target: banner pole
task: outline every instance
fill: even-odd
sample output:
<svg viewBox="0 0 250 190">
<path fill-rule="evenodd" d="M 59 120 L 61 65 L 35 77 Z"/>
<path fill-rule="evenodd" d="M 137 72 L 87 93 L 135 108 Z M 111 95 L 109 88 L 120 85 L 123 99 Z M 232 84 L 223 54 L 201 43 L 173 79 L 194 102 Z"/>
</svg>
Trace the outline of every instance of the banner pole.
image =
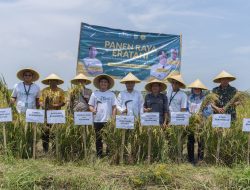
<svg viewBox="0 0 250 190">
<path fill-rule="evenodd" d="M 182 57 L 182 32 L 180 35 L 180 53 Z"/>
</svg>

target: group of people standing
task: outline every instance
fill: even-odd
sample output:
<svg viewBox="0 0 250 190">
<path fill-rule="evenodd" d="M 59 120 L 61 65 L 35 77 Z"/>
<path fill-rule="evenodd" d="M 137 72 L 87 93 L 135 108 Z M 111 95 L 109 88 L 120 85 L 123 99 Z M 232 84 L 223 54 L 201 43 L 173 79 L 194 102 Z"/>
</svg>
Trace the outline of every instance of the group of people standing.
<svg viewBox="0 0 250 190">
<path fill-rule="evenodd" d="M 61 78 L 54 74 L 50 75 L 40 82 L 48 86 L 41 91 L 38 85 L 33 83 L 39 79 L 39 73 L 31 69 L 22 69 L 16 75 L 22 82 L 15 85 L 12 95 L 12 104 L 16 103 L 16 107 L 19 113 L 24 113 L 28 109 L 36 109 L 41 108 L 46 110 L 60 110 L 64 105 L 72 113 L 78 111 L 91 111 L 94 115 L 94 127 L 96 135 L 96 152 L 98 157 L 103 157 L 102 129 L 110 119 L 115 118 L 116 114 L 140 116 L 144 112 L 159 112 L 159 119 L 161 127 L 168 127 L 170 120 L 171 112 L 188 112 L 194 114 L 200 111 L 200 107 L 205 97 L 204 90 L 208 90 L 206 86 L 198 79 L 186 87 L 191 89 L 191 93 L 188 97 L 183 90 L 186 86 L 181 75 L 171 75 L 166 79 L 170 84 L 167 89 L 166 81 L 161 81 L 157 79 L 153 79 L 146 84 L 144 89 L 148 92 L 144 99 L 140 91 L 135 90 L 135 84 L 142 82 L 130 72 L 119 82 L 125 85 L 126 89 L 120 92 L 117 97 L 111 90 L 115 82 L 111 76 L 104 74 L 100 74 L 93 79 L 93 84 L 98 90 L 93 92 L 85 86 L 92 82 L 84 74 L 79 74 L 71 80 L 73 86 L 68 93 L 68 98 L 66 98 L 64 91 L 57 86 L 64 82 Z M 216 104 L 210 104 L 201 112 L 205 118 L 213 113 L 226 113 L 231 114 L 233 121 L 236 117 L 235 105 L 226 110 L 223 108 L 233 97 L 238 91 L 228 83 L 236 79 L 236 78 L 223 70 L 213 81 L 220 84 L 211 91 L 218 95 L 220 101 Z M 194 134 L 188 134 L 188 157 L 190 162 L 194 162 Z M 47 124 L 43 131 L 42 138 L 44 151 L 47 152 L 49 143 L 49 130 L 51 126 Z M 199 142 L 199 159 L 203 159 L 203 142 Z M 167 93 L 163 93 L 167 90 Z"/>
</svg>

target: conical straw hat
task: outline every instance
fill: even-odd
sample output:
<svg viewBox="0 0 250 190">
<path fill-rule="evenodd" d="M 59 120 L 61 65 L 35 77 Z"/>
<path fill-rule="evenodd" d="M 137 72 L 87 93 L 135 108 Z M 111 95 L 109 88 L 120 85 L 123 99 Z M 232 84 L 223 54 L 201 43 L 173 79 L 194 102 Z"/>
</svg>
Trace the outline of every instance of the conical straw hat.
<svg viewBox="0 0 250 190">
<path fill-rule="evenodd" d="M 79 74 L 72 79 L 71 82 L 71 83 L 75 85 L 79 84 L 79 81 L 85 81 L 85 85 L 87 85 L 91 83 L 91 79 L 90 81 L 84 74 L 81 73 Z"/>
<path fill-rule="evenodd" d="M 188 86 L 188 88 L 198 88 L 204 90 L 208 90 L 208 88 L 198 79 L 195 80 L 195 81 Z"/>
<path fill-rule="evenodd" d="M 161 92 L 166 90 L 167 86 L 166 84 L 161 81 L 157 79 L 155 79 L 149 82 L 145 85 L 145 89 L 150 92 L 152 91 L 152 84 L 156 83 L 160 84 L 160 89 L 161 87 L 160 92 Z"/>
<path fill-rule="evenodd" d="M 182 80 L 182 76 L 180 74 L 178 75 L 172 75 L 167 78 L 168 82 L 172 83 L 173 81 L 177 81 L 181 84 L 180 88 L 185 88 L 186 86 L 183 79 Z"/>
<path fill-rule="evenodd" d="M 108 89 L 111 89 L 114 85 L 114 79 L 110 76 L 106 74 L 101 74 L 97 76 L 96 76 L 93 81 L 94 86 L 99 89 L 100 89 L 99 83 L 100 79 L 104 78 L 108 80 L 109 81 L 109 85 Z"/>
<path fill-rule="evenodd" d="M 230 81 L 230 82 L 236 79 L 237 78 L 227 72 L 223 70 L 221 73 L 214 78 L 213 82 L 218 83 L 220 83 L 220 79 L 224 78 L 228 78 Z"/>
<path fill-rule="evenodd" d="M 24 73 L 27 72 L 31 72 L 33 74 L 32 78 L 32 82 L 34 82 L 38 80 L 39 78 L 39 73 L 34 70 L 30 68 L 26 68 L 21 70 L 19 72 L 18 70 L 17 76 L 19 79 L 23 81 L 24 79 Z"/>
<path fill-rule="evenodd" d="M 138 83 L 142 82 L 135 76 L 130 72 L 131 73 L 129 73 L 122 79 L 121 79 L 120 83 L 125 84 L 123 83 L 129 82 L 133 82 Z"/>
<path fill-rule="evenodd" d="M 63 84 L 64 82 L 60 77 L 53 73 L 51 74 L 43 80 L 41 82 L 46 85 L 49 85 L 50 83 L 50 81 L 57 81 L 57 85 Z"/>
</svg>

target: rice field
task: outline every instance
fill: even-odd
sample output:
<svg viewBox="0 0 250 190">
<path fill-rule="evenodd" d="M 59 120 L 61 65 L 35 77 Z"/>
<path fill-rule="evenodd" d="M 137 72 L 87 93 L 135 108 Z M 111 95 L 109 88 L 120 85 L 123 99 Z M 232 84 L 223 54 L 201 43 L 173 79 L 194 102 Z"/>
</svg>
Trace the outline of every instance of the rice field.
<svg viewBox="0 0 250 190">
<path fill-rule="evenodd" d="M 191 132 L 195 132 L 195 139 L 203 139 L 205 143 L 204 163 L 214 165 L 233 166 L 239 164 L 247 164 L 249 157 L 249 134 L 242 132 L 242 122 L 243 118 L 250 118 L 250 112 L 250 98 L 242 98 L 238 95 L 237 100 L 241 99 L 241 103 L 237 108 L 237 112 L 238 118 L 232 125 L 230 129 L 216 129 L 211 127 L 211 115 L 208 119 L 203 118 L 198 115 L 191 117 L 189 126 L 169 126 L 168 128 L 154 127 L 145 127 L 141 126 L 139 121 L 135 121 L 135 130 L 124 130 L 114 128 L 114 121 L 110 121 L 103 130 L 103 139 L 106 147 L 109 147 L 110 151 L 107 156 L 109 164 L 121 164 L 130 165 L 151 163 L 183 163 L 187 162 L 187 135 Z M 51 131 L 52 135 L 51 144 L 52 145 L 47 156 L 51 159 L 61 162 L 67 162 L 71 161 L 76 162 L 83 160 L 96 160 L 95 153 L 95 134 L 92 126 L 74 126 L 73 115 L 68 112 L 66 124 L 57 124 L 52 126 Z M 41 142 L 42 124 L 26 124 L 25 119 L 23 115 L 18 115 L 14 107 L 12 107 L 14 121 L 10 123 L 1 123 L 1 129 L 5 126 L 6 140 L 6 149 L 4 146 L 4 139 L 2 129 L 0 133 L 0 148 L 1 154 L 20 159 L 30 158 L 34 157 L 33 153 L 34 127 L 37 131 L 36 144 L 37 150 L 36 159 L 44 156 L 41 149 Z M 1 100 L 0 107 L 9 107 L 10 97 L 10 93 L 3 79 L 0 79 L 0 98 Z M 208 101 L 213 101 L 214 97 L 208 96 Z M 124 143 L 121 141 L 124 133 Z M 121 151 L 125 153 L 122 156 Z M 150 135 L 150 143 L 148 143 Z"/>
</svg>

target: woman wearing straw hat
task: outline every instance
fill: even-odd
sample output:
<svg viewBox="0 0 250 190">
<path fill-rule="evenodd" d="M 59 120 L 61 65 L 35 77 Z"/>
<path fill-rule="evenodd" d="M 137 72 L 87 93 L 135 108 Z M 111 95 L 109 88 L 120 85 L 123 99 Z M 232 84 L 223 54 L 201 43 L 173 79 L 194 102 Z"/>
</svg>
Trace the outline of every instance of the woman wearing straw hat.
<svg viewBox="0 0 250 190">
<path fill-rule="evenodd" d="M 183 88 L 183 89 L 186 87 L 181 75 L 172 75 L 167 78 L 168 82 L 170 82 L 172 87 L 172 89 L 171 89 L 167 92 L 167 96 L 169 101 L 169 106 L 170 112 L 179 112 L 186 111 L 187 109 L 187 95 L 180 89 Z"/>
<path fill-rule="evenodd" d="M 169 108 L 168 103 L 168 98 L 163 94 L 161 92 L 166 90 L 166 84 L 165 84 L 157 79 L 155 79 L 145 85 L 145 89 L 150 93 L 145 96 L 144 109 L 145 112 L 159 112 L 160 120 L 160 124 L 166 127 L 170 120 Z"/>
<path fill-rule="evenodd" d="M 91 82 L 84 74 L 80 73 L 71 80 L 71 83 L 75 86 L 70 90 L 69 95 L 69 109 L 71 113 L 76 112 L 84 111 L 88 111 L 89 109 L 89 104 L 88 106 L 89 99 L 92 93 L 92 91 L 84 86 L 87 85 L 91 83 Z"/>
<path fill-rule="evenodd" d="M 16 103 L 17 111 L 20 113 L 25 113 L 28 108 L 31 109 L 35 109 L 39 107 L 39 102 L 40 90 L 39 86 L 33 83 L 39 79 L 39 74 L 35 70 L 28 68 L 27 68 L 19 71 L 18 70 L 17 76 L 22 82 L 16 84 L 12 93 L 11 103 Z"/>
<path fill-rule="evenodd" d="M 122 114 L 130 115 L 139 116 L 139 114 L 143 112 L 143 105 L 144 101 L 141 92 L 134 90 L 134 87 L 136 83 L 140 83 L 141 81 L 135 76 L 131 73 L 129 73 L 119 82 L 126 85 L 126 90 L 120 92 L 117 98 L 117 110 Z"/>
<path fill-rule="evenodd" d="M 43 80 L 42 81 L 43 84 L 48 85 L 50 86 L 45 88 L 44 88 L 41 93 L 40 102 L 41 107 L 46 110 L 45 111 L 45 112 L 48 110 L 60 110 L 65 104 L 65 98 L 64 91 L 60 88 L 57 86 L 64 83 L 64 81 L 59 77 L 55 74 L 52 74 Z M 47 124 L 43 130 L 42 134 L 43 148 L 44 152 L 48 152 L 49 145 L 50 127 L 52 126 Z"/>
<path fill-rule="evenodd" d="M 195 114 L 199 112 L 201 105 L 205 97 L 203 90 L 207 90 L 207 87 L 198 79 L 196 80 L 187 87 L 191 89 L 191 93 L 188 98 L 188 107 L 187 105 L 188 110 L 191 114 Z M 190 132 L 188 135 L 187 149 L 188 151 L 188 160 L 189 162 L 194 164 L 195 163 L 194 154 L 194 148 L 195 138 L 194 133 L 195 132 L 191 131 Z M 203 160 L 204 150 L 204 143 L 203 139 L 199 139 L 201 140 L 198 140 L 198 161 L 199 161 Z"/>
<path fill-rule="evenodd" d="M 116 98 L 114 93 L 109 90 L 114 86 L 114 79 L 110 76 L 105 74 L 101 74 L 101 75 L 96 76 L 93 81 L 94 86 L 95 86 L 98 90 L 92 93 L 88 105 L 89 103 L 89 110 L 95 114 L 94 119 L 94 125 L 96 136 L 96 151 L 97 155 L 99 158 L 103 156 L 103 146 L 101 130 L 110 119 L 116 115 Z M 108 149 L 107 148 L 106 153 L 108 153 Z"/>
<path fill-rule="evenodd" d="M 235 107 L 237 104 L 237 103 L 234 105 L 229 107 L 227 110 L 223 110 L 225 109 L 223 107 L 233 98 L 237 91 L 237 89 L 229 84 L 229 82 L 234 81 L 236 78 L 232 75 L 225 71 L 222 71 L 220 74 L 215 77 L 213 81 L 214 83 L 218 83 L 220 84 L 219 86 L 214 88 L 212 91 L 219 96 L 219 101 L 217 105 L 212 104 L 212 107 L 216 113 L 222 113 L 220 114 L 226 113 L 231 114 L 231 119 L 234 120 L 236 119 L 236 111 Z"/>
</svg>

